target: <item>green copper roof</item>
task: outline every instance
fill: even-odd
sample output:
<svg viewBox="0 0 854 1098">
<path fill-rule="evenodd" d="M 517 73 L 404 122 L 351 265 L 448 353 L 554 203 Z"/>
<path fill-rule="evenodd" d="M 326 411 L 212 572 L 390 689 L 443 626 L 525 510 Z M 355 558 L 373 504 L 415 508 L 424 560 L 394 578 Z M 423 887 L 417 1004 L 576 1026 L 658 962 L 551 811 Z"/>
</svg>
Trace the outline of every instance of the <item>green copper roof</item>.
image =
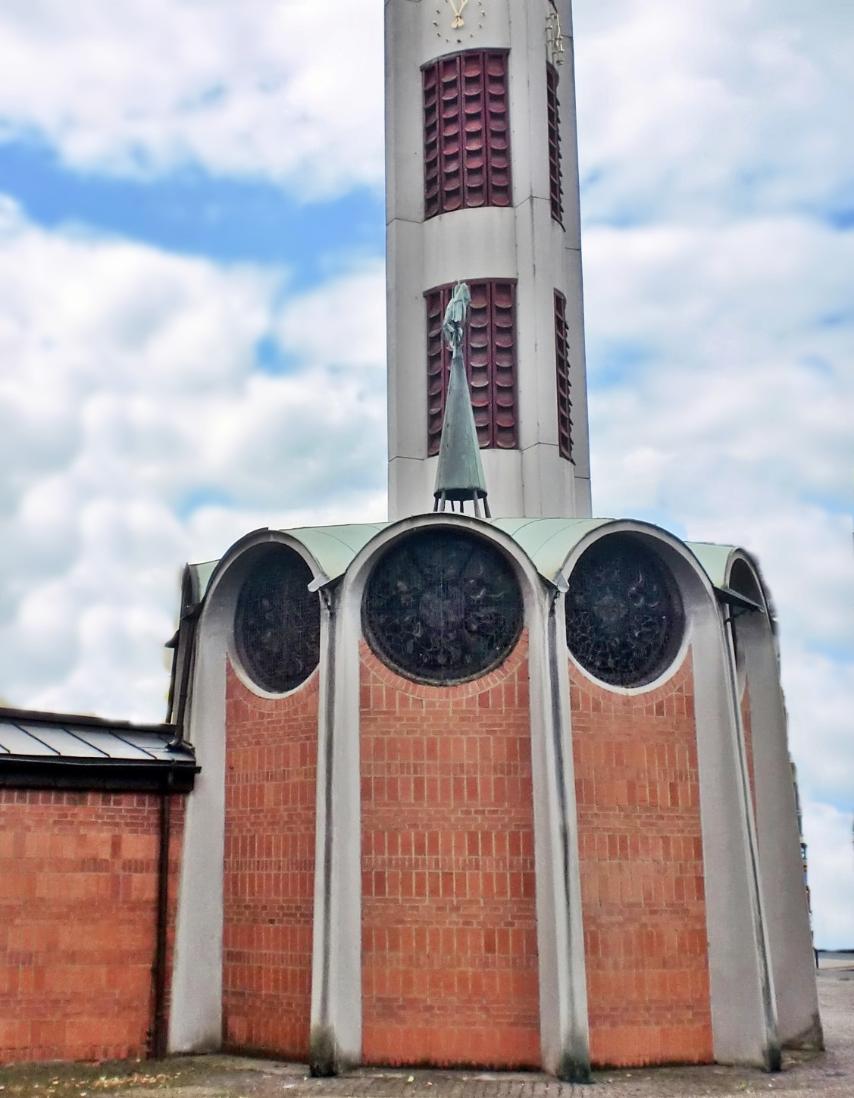
<svg viewBox="0 0 854 1098">
<path fill-rule="evenodd" d="M 541 575 L 552 581 L 556 577 L 571 552 L 586 535 L 601 527 L 610 523 L 612 519 L 522 518 L 494 519 L 492 524 L 506 533 L 527 553 Z"/>
<path fill-rule="evenodd" d="M 280 531 L 301 543 L 314 558 L 327 580 L 332 580 L 343 574 L 353 559 L 370 540 L 388 525 L 387 523 L 371 523 L 300 528 Z M 217 560 L 190 566 L 196 602 L 204 598 L 212 577 L 221 561 Z"/>
<path fill-rule="evenodd" d="M 334 579 L 343 574 L 351 562 L 370 540 L 389 525 L 384 523 L 358 524 L 299 529 L 283 531 L 302 543 L 313 556 L 329 580 Z"/>
<path fill-rule="evenodd" d="M 486 521 L 513 539 L 532 561 L 538 572 L 548 580 L 553 581 L 574 549 L 588 534 L 611 523 L 611 519 L 532 518 L 503 518 Z M 300 528 L 281 532 L 301 543 L 315 560 L 327 582 L 341 577 L 360 551 L 377 535 L 391 524 L 377 523 Z M 725 586 L 727 569 L 735 547 L 708 543 L 684 543 L 695 555 L 715 586 Z M 196 598 L 202 600 L 219 561 L 190 566 Z"/>
<path fill-rule="evenodd" d="M 719 588 L 725 586 L 727 582 L 727 573 L 730 560 L 737 548 L 730 546 L 699 542 L 686 542 L 687 547 L 693 552 L 708 575 L 713 585 Z"/>
</svg>

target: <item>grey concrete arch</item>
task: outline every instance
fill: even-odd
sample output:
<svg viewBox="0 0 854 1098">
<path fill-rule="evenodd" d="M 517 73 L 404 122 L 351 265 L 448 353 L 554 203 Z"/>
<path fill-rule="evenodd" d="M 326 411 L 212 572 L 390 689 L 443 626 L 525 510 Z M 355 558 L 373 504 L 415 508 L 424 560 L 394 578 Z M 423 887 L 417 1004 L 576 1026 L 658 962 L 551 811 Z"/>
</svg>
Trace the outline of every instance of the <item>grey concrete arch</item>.
<svg viewBox="0 0 854 1098">
<path fill-rule="evenodd" d="M 761 612 L 739 614 L 732 624 L 740 669 L 750 700 L 756 802 L 755 818 L 762 885 L 775 990 L 780 1039 L 788 1047 L 823 1048 L 823 1038 L 818 1006 L 814 957 L 806 891 L 801 858 L 797 805 L 788 741 L 786 708 L 779 675 L 779 657 L 770 598 L 757 564 L 745 551 L 732 553 L 727 567 L 727 586 L 760 604 Z"/>
<path fill-rule="evenodd" d="M 194 744 L 201 769 L 192 798 L 188 799 L 179 887 L 168 1045 L 170 1053 L 216 1051 L 222 1046 L 223 891 L 225 802 L 226 702 L 227 663 L 231 653 L 235 604 L 240 587 L 258 552 L 272 545 L 282 545 L 299 553 L 316 578 L 326 578 L 313 557 L 299 540 L 285 533 L 260 529 L 237 542 L 217 565 L 204 597 L 195 638 L 186 730 L 188 739 Z M 251 683 L 246 676 L 241 676 L 248 688 L 262 697 L 270 697 Z M 321 614 L 321 649 L 326 626 Z"/>
<path fill-rule="evenodd" d="M 563 589 L 582 553 L 601 538 L 628 533 L 640 538 L 666 562 L 678 585 L 685 611 L 686 641 L 693 651 L 695 704 L 701 796 L 701 824 L 703 838 L 714 1054 L 718 1062 L 749 1063 L 775 1071 L 779 1065 L 779 1046 L 773 978 L 769 958 L 739 708 L 735 669 L 712 583 L 692 551 L 676 537 L 651 524 L 618 519 L 583 536 L 570 553 L 563 568 Z M 678 667 L 678 660 L 655 682 L 631 692 L 602 684 L 606 689 L 634 693 L 659 687 Z"/>
<path fill-rule="evenodd" d="M 544 1069 L 567 1078 L 582 1079 L 589 1075 L 586 995 L 572 759 L 562 748 L 563 728 L 568 717 L 568 691 L 554 688 L 556 589 L 541 577 L 529 558 L 509 536 L 488 523 L 462 515 L 420 515 L 395 523 L 379 533 L 355 556 L 340 585 L 332 585 L 327 595 L 334 621 L 328 658 L 334 669 L 321 735 L 325 790 L 318 793 L 326 808 L 318 815 L 318 851 L 323 844 L 324 866 L 319 865 L 315 912 L 315 954 L 312 1005 L 313 1059 L 315 1070 L 331 1072 L 360 1061 L 362 1052 L 360 752 L 359 643 L 362 637 L 361 608 L 366 581 L 380 554 L 398 539 L 421 530 L 440 527 L 465 531 L 493 543 L 513 565 L 522 590 L 529 638 L 537 918 L 540 971 L 541 1052 Z"/>
</svg>

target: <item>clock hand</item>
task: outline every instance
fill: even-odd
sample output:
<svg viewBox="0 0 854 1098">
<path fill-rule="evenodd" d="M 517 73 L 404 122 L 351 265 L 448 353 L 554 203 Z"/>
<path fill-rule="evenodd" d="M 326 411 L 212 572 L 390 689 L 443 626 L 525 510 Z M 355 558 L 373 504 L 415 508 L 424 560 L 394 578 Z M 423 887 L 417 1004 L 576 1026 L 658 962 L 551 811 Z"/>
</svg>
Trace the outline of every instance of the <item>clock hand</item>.
<svg viewBox="0 0 854 1098">
<path fill-rule="evenodd" d="M 455 17 L 452 23 L 452 29 L 460 29 L 465 25 L 462 13 L 469 0 L 459 0 L 458 4 L 451 0 L 447 0 L 453 12 Z"/>
</svg>

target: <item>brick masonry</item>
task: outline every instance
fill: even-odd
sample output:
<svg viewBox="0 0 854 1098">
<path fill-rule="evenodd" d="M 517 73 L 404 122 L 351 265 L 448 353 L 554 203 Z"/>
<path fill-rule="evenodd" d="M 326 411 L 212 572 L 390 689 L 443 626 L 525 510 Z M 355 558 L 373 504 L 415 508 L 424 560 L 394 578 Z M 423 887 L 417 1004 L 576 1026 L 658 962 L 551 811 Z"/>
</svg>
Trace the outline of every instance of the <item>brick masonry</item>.
<svg viewBox="0 0 854 1098">
<path fill-rule="evenodd" d="M 160 797 L 152 794 L 83 793 L 0 790 L 0 1062 L 73 1061 L 136 1058 L 147 1054 L 153 1015 L 152 968 L 155 960 Z M 183 798 L 174 798 L 170 874 L 170 908 L 173 921 L 184 806 Z"/>
<path fill-rule="evenodd" d="M 536 1067 L 540 1065 L 537 943 L 527 639 L 526 635 L 502 667 L 471 684 L 439 688 L 414 684 L 385 667 L 363 643 L 361 653 L 361 710 L 363 1058 L 367 1064 L 414 1064 Z"/>
<path fill-rule="evenodd" d="M 314 887 L 318 694 L 318 672 L 290 695 L 272 700 L 252 694 L 229 665 L 227 680 L 227 723 L 224 906 L 223 1020 L 225 1048 L 306 1060 L 308 1054 L 311 984 L 313 897 Z"/>
<path fill-rule="evenodd" d="M 698 763 L 694 709 L 692 658 L 689 652 L 682 667 L 660 688 L 627 696 L 593 683 L 571 664 L 571 698 L 592 1061 L 599 1066 L 709 1062 L 713 1061 Z"/>
</svg>

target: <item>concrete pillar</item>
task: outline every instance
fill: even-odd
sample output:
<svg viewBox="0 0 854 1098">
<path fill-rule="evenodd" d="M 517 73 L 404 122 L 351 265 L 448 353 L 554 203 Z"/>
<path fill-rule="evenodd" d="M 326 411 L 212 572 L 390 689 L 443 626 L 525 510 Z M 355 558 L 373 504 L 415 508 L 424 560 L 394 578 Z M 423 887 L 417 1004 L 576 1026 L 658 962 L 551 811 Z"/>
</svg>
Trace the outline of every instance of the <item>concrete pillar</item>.
<svg viewBox="0 0 854 1098">
<path fill-rule="evenodd" d="M 319 719 L 315 897 L 313 946 L 310 1069 L 314 1076 L 330 1076 L 359 1063 L 361 1056 L 362 1012 L 361 995 L 361 872 L 359 722 L 358 614 L 342 612 L 342 585 L 336 582 L 322 589 L 321 669 L 323 674 Z"/>
<path fill-rule="evenodd" d="M 516 281 L 516 447 L 483 450 L 491 510 L 495 516 L 586 516 L 590 514 L 589 458 L 579 216 L 579 198 L 571 0 L 470 0 L 462 11 L 463 27 L 453 27 L 458 0 L 386 0 L 387 188 L 389 472 L 390 519 L 430 511 L 437 459 L 428 457 L 426 291 L 459 280 L 503 279 Z M 512 194 L 498 199 L 505 204 L 466 206 L 425 216 L 424 98 L 421 67 L 445 55 L 483 49 L 506 50 Z M 555 330 L 555 291 L 566 297 L 573 424 L 572 461 L 559 448 Z M 557 96 L 560 103 L 563 205 L 562 224 L 553 216 L 549 151 L 548 65 L 558 74 Z"/>
<path fill-rule="evenodd" d="M 750 702 L 756 802 L 755 819 L 761 882 L 780 1038 L 784 1047 L 823 1049 L 823 1037 L 818 1005 L 814 957 L 802 863 L 796 801 L 788 745 L 786 711 L 780 683 L 776 643 L 768 613 L 746 613 L 735 621 L 738 656 Z M 756 577 L 747 595 L 757 601 L 765 603 Z M 739 582 L 736 589 L 744 590 L 744 582 Z"/>
<path fill-rule="evenodd" d="M 549 587 L 541 592 L 538 614 L 529 608 L 531 669 L 531 720 L 536 840 L 539 944 L 540 958 L 541 1040 L 544 1070 L 569 1083 L 591 1082 L 586 968 L 574 761 L 572 747 L 570 689 L 566 645 L 565 600 L 559 596 L 558 589 Z"/>
</svg>

